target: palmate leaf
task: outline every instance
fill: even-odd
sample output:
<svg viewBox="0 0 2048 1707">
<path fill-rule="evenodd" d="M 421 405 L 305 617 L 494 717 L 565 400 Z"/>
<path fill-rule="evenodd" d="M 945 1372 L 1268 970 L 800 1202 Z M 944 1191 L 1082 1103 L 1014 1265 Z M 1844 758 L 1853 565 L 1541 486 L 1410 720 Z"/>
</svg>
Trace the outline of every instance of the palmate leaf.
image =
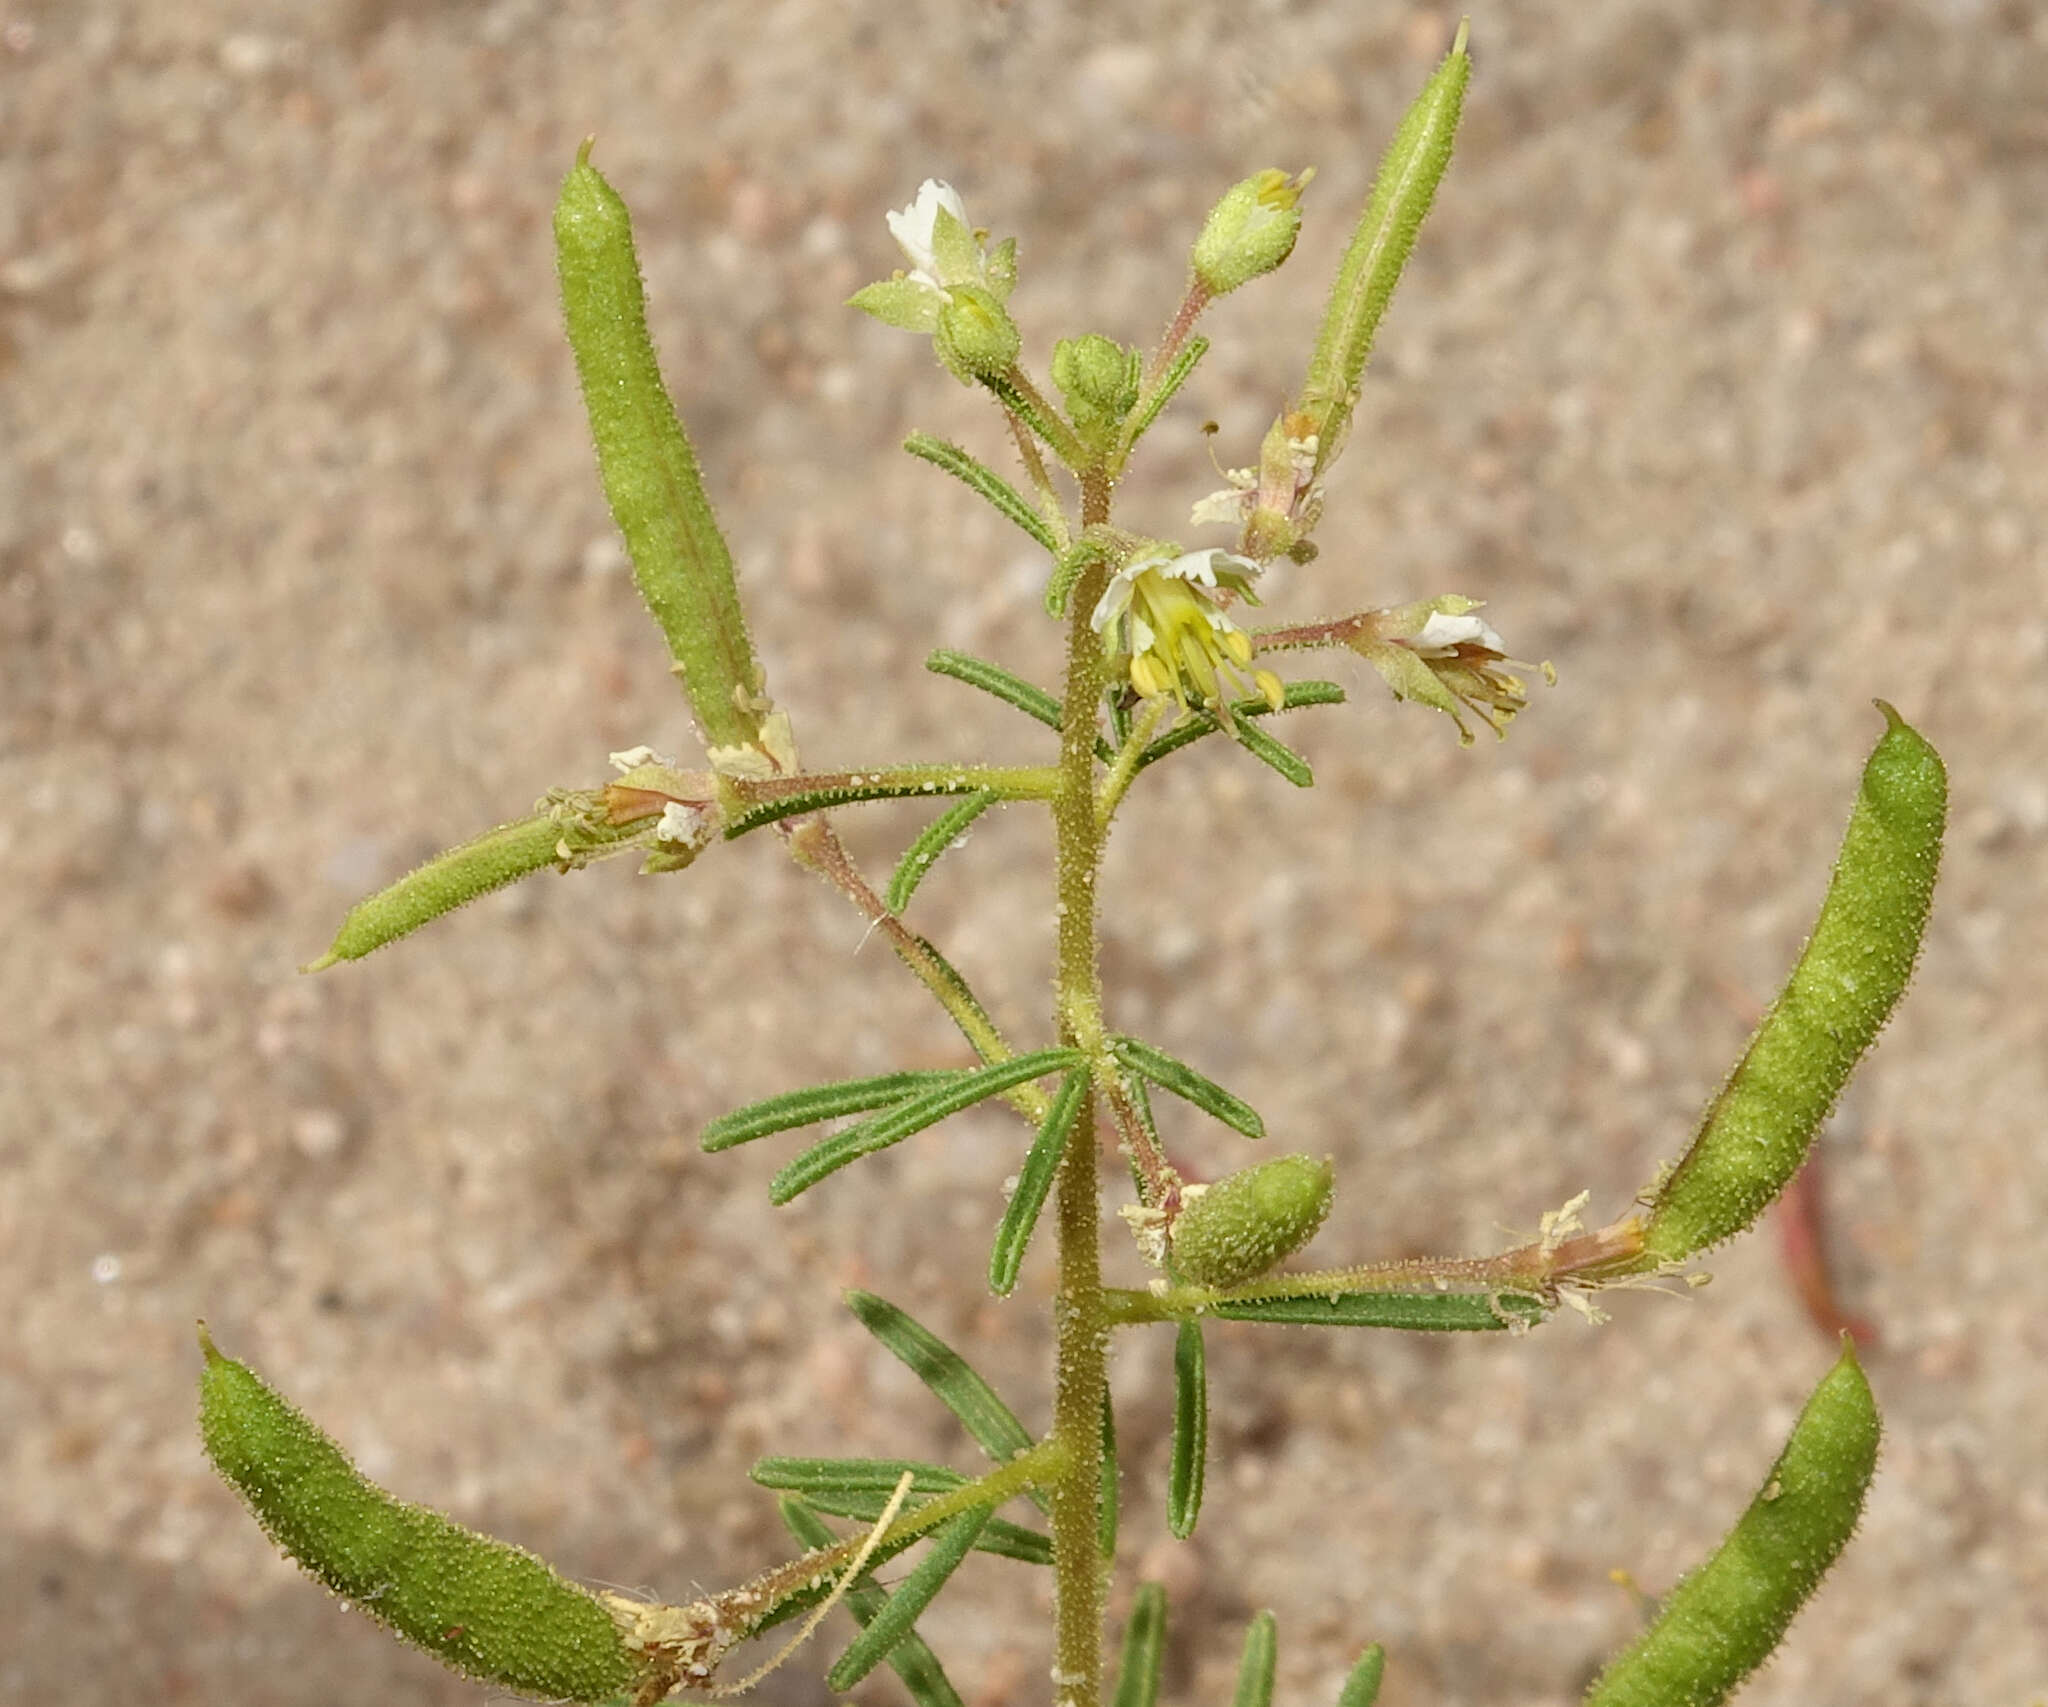
<svg viewBox="0 0 2048 1707">
<path fill-rule="evenodd" d="M 962 1707 L 961 1699 L 928 1645 L 912 1629 L 889 1651 L 887 1662 L 903 1682 L 917 1707 Z M 813 1550 L 834 1544 L 838 1538 L 798 1497 L 786 1496 L 778 1503 L 785 1524 L 800 1543 Z M 863 1629 L 869 1628 L 887 1603 L 887 1593 L 864 1576 L 861 1583 L 848 1591 L 842 1602 Z"/>
</svg>

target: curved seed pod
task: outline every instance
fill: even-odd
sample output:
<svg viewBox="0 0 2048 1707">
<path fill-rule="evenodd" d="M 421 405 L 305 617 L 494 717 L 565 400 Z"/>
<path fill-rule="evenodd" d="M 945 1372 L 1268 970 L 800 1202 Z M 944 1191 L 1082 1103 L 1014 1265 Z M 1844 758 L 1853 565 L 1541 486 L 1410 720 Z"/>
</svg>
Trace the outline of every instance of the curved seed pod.
<svg viewBox="0 0 2048 1707">
<path fill-rule="evenodd" d="M 1922 940 L 1938 866 L 1946 811 L 1946 772 L 1934 748 L 1880 700 L 1888 727 L 1867 762 L 1831 883 L 1814 930 L 1783 992 L 1765 1015 L 1740 1062 L 1708 1108 L 1693 1145 L 1650 1200 L 1644 1266 L 1679 1260 L 1742 1232 L 1790 1181 L 1857 1062 L 1890 1014 L 1908 982 Z"/>
<path fill-rule="evenodd" d="M 528 1695 L 588 1703 L 604 1701 L 634 1687 L 638 1669 L 606 1607 L 528 1551 L 469 1531 L 435 1512 L 398 1500 L 364 1478 L 328 1436 L 245 1366 L 220 1354 L 202 1324 L 201 1433 L 208 1456 L 276 1544 L 310 1574 L 405 1638 L 461 1672 Z"/>
<path fill-rule="evenodd" d="M 1811 1395 L 1763 1488 L 1716 1552 L 1666 1597 L 1656 1623 L 1607 1667 L 1586 1697 L 1586 1707 L 1716 1707 L 1767 1657 L 1852 1534 L 1874 1469 L 1880 1436 L 1880 1418 L 1851 1344 L 1846 1343 L 1840 1359 Z"/>
<path fill-rule="evenodd" d="M 663 383 L 647 327 L 644 295 L 627 206 L 589 161 L 587 140 L 562 188 L 553 220 L 567 334 L 579 373 L 607 499 L 627 545 L 640 591 L 666 637 L 676 670 L 707 742 L 713 749 L 763 745 L 759 693 L 764 681 L 746 629 L 729 550 L 716 522 L 693 451 Z"/>
<path fill-rule="evenodd" d="M 1173 1266 L 1185 1279 L 1199 1285 L 1226 1287 L 1254 1280 L 1307 1243 L 1327 1217 L 1333 1197 L 1333 1171 L 1329 1160 L 1298 1155 L 1278 1158 L 1237 1172 L 1210 1186 L 1185 1188 L 1182 1210 L 1170 1229 L 1170 1255 Z"/>
<path fill-rule="evenodd" d="M 339 962 L 359 958 L 406 935 L 446 913 L 520 879 L 550 868 L 565 872 L 649 838 L 649 822 L 610 823 L 596 795 L 564 794 L 528 817 L 503 824 L 442 853 L 352 908 L 325 955 L 302 968 L 306 973 L 322 971 Z"/>
</svg>

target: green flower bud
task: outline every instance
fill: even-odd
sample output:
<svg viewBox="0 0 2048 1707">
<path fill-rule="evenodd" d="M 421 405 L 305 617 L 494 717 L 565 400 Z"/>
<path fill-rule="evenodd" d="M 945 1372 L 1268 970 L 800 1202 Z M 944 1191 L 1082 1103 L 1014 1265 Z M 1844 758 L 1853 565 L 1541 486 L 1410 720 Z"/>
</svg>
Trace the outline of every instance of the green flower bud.
<svg viewBox="0 0 2048 1707">
<path fill-rule="evenodd" d="M 995 293 L 977 286 L 961 285 L 949 288 L 947 305 L 939 311 L 934 337 L 935 348 L 945 366 L 965 383 L 1002 377 L 1014 368 L 1021 346 L 1021 334 Z"/>
<path fill-rule="evenodd" d="M 1308 1242 L 1326 1219 L 1333 1199 L 1333 1170 L 1328 1159 L 1295 1155 L 1279 1158 L 1238 1171 L 1213 1185 L 1186 1187 L 1181 1210 L 1169 1234 L 1171 1263 L 1186 1280 L 1199 1285 L 1227 1287 L 1258 1278 Z"/>
<path fill-rule="evenodd" d="M 1070 420 L 1085 443 L 1095 449 L 1106 449 L 1138 400 L 1142 385 L 1142 357 L 1138 351 L 1121 346 L 1102 335 L 1090 334 L 1078 339 L 1061 339 L 1055 346 L 1051 367 L 1052 378 L 1064 398 Z"/>
<path fill-rule="evenodd" d="M 1210 296 L 1220 296 L 1277 267 L 1291 254 L 1300 226 L 1299 197 L 1314 173 L 1311 168 L 1291 179 L 1285 173 L 1270 167 L 1235 185 L 1213 208 L 1190 254 L 1193 276 Z"/>
<path fill-rule="evenodd" d="M 218 1352 L 202 1324 L 201 1436 L 209 1457 L 278 1547 L 329 1588 L 453 1668 L 526 1695 L 579 1702 L 602 1702 L 636 1687 L 642 1671 L 607 1606 L 525 1550 L 467 1530 L 438 1513 L 400 1501 L 363 1477 L 333 1441 L 249 1369 Z"/>
</svg>

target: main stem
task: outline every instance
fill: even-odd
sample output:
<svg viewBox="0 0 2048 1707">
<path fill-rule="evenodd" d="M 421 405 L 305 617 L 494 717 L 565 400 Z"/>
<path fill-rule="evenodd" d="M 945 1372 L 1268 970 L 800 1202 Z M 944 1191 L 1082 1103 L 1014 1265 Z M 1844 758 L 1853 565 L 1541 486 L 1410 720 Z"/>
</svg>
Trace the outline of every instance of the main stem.
<svg viewBox="0 0 2048 1707">
<path fill-rule="evenodd" d="M 1055 1701 L 1058 1707 L 1098 1707 L 1101 1690 L 1106 1563 L 1100 1556 L 1102 1413 L 1106 1398 L 1106 1353 L 1109 1335 L 1100 1267 L 1100 1210 L 1095 1100 L 1092 1096 L 1064 1152 L 1057 1193 L 1059 1284 L 1056 1305 L 1056 1377 L 1053 1436 L 1064 1448 L 1064 1465 L 1050 1489 L 1056 1596 Z M 1102 647 L 1089 619 L 1107 580 L 1100 565 L 1087 570 L 1071 596 L 1058 792 L 1054 799 L 1058 916 L 1056 984 L 1058 1029 L 1062 1041 L 1100 1059 L 1104 1033 L 1096 940 L 1096 885 L 1104 833 L 1095 798 L 1095 728 L 1104 685 Z M 1107 482 L 1083 476 L 1083 526 L 1108 520 Z"/>
</svg>

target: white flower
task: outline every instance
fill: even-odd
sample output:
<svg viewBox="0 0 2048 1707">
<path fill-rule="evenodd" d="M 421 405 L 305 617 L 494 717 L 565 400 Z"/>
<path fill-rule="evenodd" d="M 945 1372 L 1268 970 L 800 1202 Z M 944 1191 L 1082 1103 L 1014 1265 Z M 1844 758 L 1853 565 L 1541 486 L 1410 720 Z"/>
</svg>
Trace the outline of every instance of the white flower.
<svg viewBox="0 0 2048 1707">
<path fill-rule="evenodd" d="M 969 226 L 962 199 L 951 185 L 938 179 L 924 179 L 913 202 L 901 212 L 892 211 L 885 215 L 889 229 L 911 265 L 908 279 L 937 289 L 941 288 L 935 251 L 936 229 L 939 211 L 942 207 L 963 227 Z"/>
<path fill-rule="evenodd" d="M 1445 655 L 1461 644 L 1474 643 L 1505 657 L 1506 649 L 1499 635 L 1478 617 L 1467 613 L 1452 614 L 1433 610 L 1419 630 L 1405 641 L 1411 648 L 1426 655 Z"/>
<path fill-rule="evenodd" d="M 1244 691 L 1239 672 L 1249 668 L 1253 655 L 1251 641 L 1225 613 L 1217 596 L 1219 590 L 1256 602 L 1251 583 L 1262 571 L 1260 564 L 1214 547 L 1170 557 L 1170 546 L 1137 554 L 1113 576 L 1091 615 L 1091 626 L 1099 635 L 1116 631 L 1116 649 L 1128 654 L 1130 682 L 1148 699 L 1170 692 L 1183 707 L 1191 698 L 1229 716 L 1223 688 Z M 1282 683 L 1268 671 L 1252 671 L 1252 685 L 1275 710 L 1282 699 Z"/>
</svg>

